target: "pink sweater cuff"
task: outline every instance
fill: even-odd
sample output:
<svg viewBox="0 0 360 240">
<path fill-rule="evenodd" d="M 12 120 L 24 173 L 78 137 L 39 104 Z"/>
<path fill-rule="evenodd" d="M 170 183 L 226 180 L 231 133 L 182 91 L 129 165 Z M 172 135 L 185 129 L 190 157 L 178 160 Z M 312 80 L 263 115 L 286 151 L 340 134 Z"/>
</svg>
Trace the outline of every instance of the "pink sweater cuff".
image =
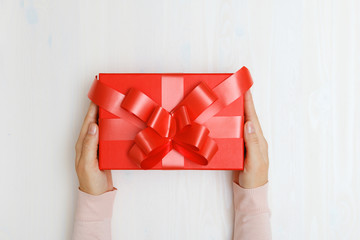
<svg viewBox="0 0 360 240">
<path fill-rule="evenodd" d="M 260 187 L 252 189 L 245 189 L 241 187 L 237 184 L 233 182 L 234 202 L 235 213 L 234 226 L 234 240 L 270 240 L 271 238 L 270 214 L 271 216 L 270 210 L 268 204 L 267 194 L 268 190 L 268 183 Z"/>
<path fill-rule="evenodd" d="M 267 192 L 268 194 L 268 183 L 267 183 L 262 186 L 255 188 L 251 189 L 247 189 L 243 188 L 234 182 L 233 181 L 234 203 L 235 210 L 242 214 L 252 213 L 269 212 L 268 200 Z"/>
<path fill-rule="evenodd" d="M 97 196 L 91 195 L 84 192 L 78 189 L 78 196 L 77 207 L 75 215 L 75 220 L 80 221 L 100 221 L 112 218 L 113 204 L 116 193 L 116 188 L 113 190 Z"/>
</svg>

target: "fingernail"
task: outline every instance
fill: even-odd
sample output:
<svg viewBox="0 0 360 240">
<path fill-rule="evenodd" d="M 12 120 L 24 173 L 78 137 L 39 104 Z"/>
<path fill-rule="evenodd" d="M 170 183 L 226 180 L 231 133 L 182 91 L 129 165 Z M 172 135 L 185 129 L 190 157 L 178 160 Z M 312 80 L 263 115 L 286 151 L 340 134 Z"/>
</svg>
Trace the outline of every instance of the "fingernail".
<svg viewBox="0 0 360 240">
<path fill-rule="evenodd" d="M 96 131 L 96 125 L 94 123 L 90 123 L 89 126 L 88 130 L 88 134 L 93 135 L 95 135 Z"/>
<path fill-rule="evenodd" d="M 250 121 L 248 122 L 247 122 L 246 126 L 246 130 L 248 134 L 254 133 L 255 131 L 253 123 Z"/>
</svg>

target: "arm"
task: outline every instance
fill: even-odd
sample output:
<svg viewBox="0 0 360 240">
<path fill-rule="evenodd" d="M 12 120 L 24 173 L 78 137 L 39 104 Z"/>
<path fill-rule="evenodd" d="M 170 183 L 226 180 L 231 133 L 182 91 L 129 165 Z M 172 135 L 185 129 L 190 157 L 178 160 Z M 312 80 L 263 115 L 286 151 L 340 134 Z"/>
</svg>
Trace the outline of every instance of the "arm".
<svg viewBox="0 0 360 240">
<path fill-rule="evenodd" d="M 250 91 L 245 94 L 244 102 L 245 114 L 245 124 L 244 135 L 246 152 L 244 166 L 244 170 L 235 172 L 233 185 L 235 218 L 234 221 L 234 240 L 242 239 L 243 240 L 266 240 L 271 239 L 270 212 L 268 205 L 267 195 L 268 187 L 268 170 L 269 166 L 268 153 L 268 146 L 262 132 L 261 127 L 256 114 L 255 109 Z"/>
<path fill-rule="evenodd" d="M 246 239 L 256 240 L 260 240 L 271 239 L 270 212 L 267 201 L 267 194 L 268 184 L 256 188 L 250 189 L 245 189 L 241 187 L 237 184 L 233 182 L 234 202 L 234 209 L 235 213 L 234 226 L 234 240 L 241 239 L 248 240 Z"/>
<path fill-rule="evenodd" d="M 116 193 L 116 189 L 113 187 L 111 171 L 101 171 L 98 166 L 98 160 L 97 155 L 99 134 L 98 133 L 98 127 L 96 123 L 98 110 L 97 106 L 93 103 L 91 103 L 83 124 L 75 149 L 76 149 L 76 155 L 75 166 L 79 181 L 78 199 L 75 216 L 74 229 L 72 240 L 89 240 L 94 239 L 111 240 L 111 222 L 113 203 Z"/>
<path fill-rule="evenodd" d="M 111 223 L 113 204 L 114 198 L 117 190 L 110 191 L 98 196 L 91 195 L 81 191 L 82 190 L 78 190 L 78 198 L 75 216 L 74 229 L 73 236 L 72 240 L 85 240 L 98 239 L 107 240 L 111 239 Z"/>
</svg>

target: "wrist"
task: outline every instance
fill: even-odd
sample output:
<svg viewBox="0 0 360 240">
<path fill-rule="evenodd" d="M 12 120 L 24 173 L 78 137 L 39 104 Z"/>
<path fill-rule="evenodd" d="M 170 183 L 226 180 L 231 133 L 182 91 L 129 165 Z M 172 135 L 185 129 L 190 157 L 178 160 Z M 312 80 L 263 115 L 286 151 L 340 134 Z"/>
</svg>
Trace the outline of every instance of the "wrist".
<svg viewBox="0 0 360 240">
<path fill-rule="evenodd" d="M 264 185 L 268 182 L 268 178 L 267 174 L 265 174 L 254 176 L 250 176 L 245 173 L 241 173 L 238 178 L 238 180 L 237 184 L 243 188 L 246 189 L 251 189 L 259 187 Z"/>
<path fill-rule="evenodd" d="M 80 185 L 78 188 L 81 192 L 94 196 L 98 196 L 103 194 L 109 191 L 112 191 L 113 189 L 108 190 L 102 189 L 95 189 L 88 187 Z"/>
</svg>

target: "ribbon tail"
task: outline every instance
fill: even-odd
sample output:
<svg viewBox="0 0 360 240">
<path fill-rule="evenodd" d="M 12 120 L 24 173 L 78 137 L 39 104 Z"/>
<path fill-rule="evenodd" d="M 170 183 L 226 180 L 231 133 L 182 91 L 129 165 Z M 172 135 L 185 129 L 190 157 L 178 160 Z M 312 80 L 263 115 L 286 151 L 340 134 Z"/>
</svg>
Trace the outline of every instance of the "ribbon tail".
<svg viewBox="0 0 360 240">
<path fill-rule="evenodd" d="M 194 121 L 201 124 L 205 123 L 208 120 L 219 112 L 224 108 L 229 105 L 237 99 L 241 97 L 252 85 L 253 81 L 249 71 L 246 67 L 242 67 L 241 69 L 236 72 L 212 89 L 218 98 L 219 99 L 202 112 L 197 117 Z"/>
</svg>

